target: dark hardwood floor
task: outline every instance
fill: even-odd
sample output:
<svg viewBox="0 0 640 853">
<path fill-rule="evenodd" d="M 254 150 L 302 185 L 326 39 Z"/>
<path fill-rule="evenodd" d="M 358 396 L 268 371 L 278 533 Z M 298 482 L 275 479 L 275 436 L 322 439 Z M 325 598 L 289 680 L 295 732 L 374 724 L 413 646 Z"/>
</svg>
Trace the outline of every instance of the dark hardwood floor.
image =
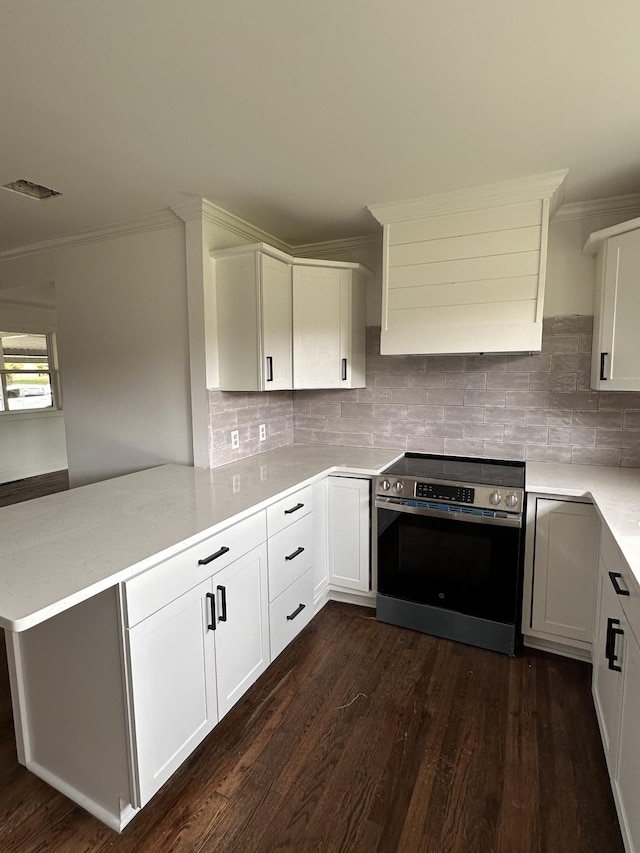
<svg viewBox="0 0 640 853">
<path fill-rule="evenodd" d="M 0 507 L 6 506 L 46 495 L 69 489 L 68 471 L 64 470 L 38 476 L 0 484 Z"/>
<path fill-rule="evenodd" d="M 374 853 L 623 853 L 590 694 L 590 669 L 586 664 L 527 650 L 514 659 L 375 622 L 370 610 L 333 603 L 328 604 L 119 837 L 16 763 L 6 674 L 2 672 L 0 704 L 0 849 L 5 853 L 104 851 L 168 851 L 232 853 L 295 851 Z"/>
</svg>

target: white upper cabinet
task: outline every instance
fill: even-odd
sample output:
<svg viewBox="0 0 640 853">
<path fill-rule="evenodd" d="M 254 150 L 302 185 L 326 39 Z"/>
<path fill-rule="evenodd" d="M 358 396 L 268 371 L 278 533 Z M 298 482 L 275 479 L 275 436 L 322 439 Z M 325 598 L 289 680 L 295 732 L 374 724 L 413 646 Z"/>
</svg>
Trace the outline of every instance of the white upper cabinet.
<svg viewBox="0 0 640 853">
<path fill-rule="evenodd" d="M 366 282 L 371 273 L 359 264 L 295 258 L 263 243 L 211 253 L 215 266 L 215 277 L 220 389 L 227 391 L 258 391 L 300 388 L 356 388 L 365 386 Z"/>
<path fill-rule="evenodd" d="M 249 391 L 292 389 L 292 298 L 291 267 L 288 256 L 262 244 L 213 253 L 215 269 L 220 383 L 220 390 Z"/>
<path fill-rule="evenodd" d="M 637 320 L 640 315 L 640 218 L 592 234 L 585 245 L 584 251 L 587 255 L 597 253 L 597 268 L 594 307 L 594 328 L 591 387 L 598 390 L 640 390 L 640 340 L 637 329 Z"/>
<path fill-rule="evenodd" d="M 561 189 L 567 173 L 563 171 L 402 202 L 372 206 L 368 208 L 383 226 L 383 285 L 381 354 L 420 354 L 537 351 L 541 350 L 543 302 L 549 220 L 561 200 Z"/>
<path fill-rule="evenodd" d="M 294 347 L 294 387 L 300 389 L 327 388 L 354 388 L 365 387 L 366 291 L 364 278 L 356 264 L 332 266 L 328 264 L 297 262 L 293 269 Z"/>
</svg>

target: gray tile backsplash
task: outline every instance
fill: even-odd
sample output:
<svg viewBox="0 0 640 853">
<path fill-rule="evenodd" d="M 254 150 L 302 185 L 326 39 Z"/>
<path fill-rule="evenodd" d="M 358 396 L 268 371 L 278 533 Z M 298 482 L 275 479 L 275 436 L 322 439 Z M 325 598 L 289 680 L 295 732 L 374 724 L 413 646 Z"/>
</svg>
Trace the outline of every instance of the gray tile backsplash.
<svg viewBox="0 0 640 853">
<path fill-rule="evenodd" d="M 280 446 L 293 443 L 345 445 L 496 458 L 640 467 L 640 392 L 597 392 L 589 389 L 590 357 L 593 318 L 588 316 L 564 316 L 544 319 L 541 354 L 442 356 L 380 356 L 380 328 L 367 329 L 367 388 L 355 390 L 240 393 L 209 391 L 210 413 L 210 456 L 212 468 Z M 240 431 L 240 448 L 234 451 L 229 443 L 232 428 Z M 267 441 L 258 441 L 258 424 L 266 423 Z"/>
<path fill-rule="evenodd" d="M 368 328 L 367 388 L 362 390 L 301 392 L 294 393 L 294 442 L 390 447 L 394 449 L 496 458 L 640 467 L 640 392 L 597 392 L 589 389 L 590 361 L 593 317 L 580 315 L 544 318 L 542 352 L 538 354 L 444 356 L 381 356 L 379 350 L 380 328 Z"/>
</svg>

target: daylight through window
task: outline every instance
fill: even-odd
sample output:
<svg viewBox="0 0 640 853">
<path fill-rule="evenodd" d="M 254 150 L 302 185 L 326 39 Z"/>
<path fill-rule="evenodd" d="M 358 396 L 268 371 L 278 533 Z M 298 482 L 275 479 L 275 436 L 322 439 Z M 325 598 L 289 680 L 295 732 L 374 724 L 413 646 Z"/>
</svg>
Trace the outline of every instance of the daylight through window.
<svg viewBox="0 0 640 853">
<path fill-rule="evenodd" d="M 40 409 L 51 409 L 57 407 L 56 380 L 56 367 L 53 334 L 38 334 L 15 331 L 0 331 L 0 412 L 7 413 L 18 411 Z"/>
</svg>

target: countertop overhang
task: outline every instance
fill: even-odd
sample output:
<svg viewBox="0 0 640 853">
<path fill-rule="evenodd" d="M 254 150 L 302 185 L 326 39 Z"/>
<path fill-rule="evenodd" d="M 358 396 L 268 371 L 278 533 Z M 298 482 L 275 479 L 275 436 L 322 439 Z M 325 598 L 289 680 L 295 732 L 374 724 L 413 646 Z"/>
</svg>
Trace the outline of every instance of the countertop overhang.
<svg viewBox="0 0 640 853">
<path fill-rule="evenodd" d="M 268 505 L 275 499 L 331 473 L 373 476 L 400 456 L 397 450 L 290 445 L 211 470 L 171 464 L 138 472 L 3 508 L 0 513 L 0 627 L 19 632 L 32 627 L 166 559 Z"/>
</svg>

